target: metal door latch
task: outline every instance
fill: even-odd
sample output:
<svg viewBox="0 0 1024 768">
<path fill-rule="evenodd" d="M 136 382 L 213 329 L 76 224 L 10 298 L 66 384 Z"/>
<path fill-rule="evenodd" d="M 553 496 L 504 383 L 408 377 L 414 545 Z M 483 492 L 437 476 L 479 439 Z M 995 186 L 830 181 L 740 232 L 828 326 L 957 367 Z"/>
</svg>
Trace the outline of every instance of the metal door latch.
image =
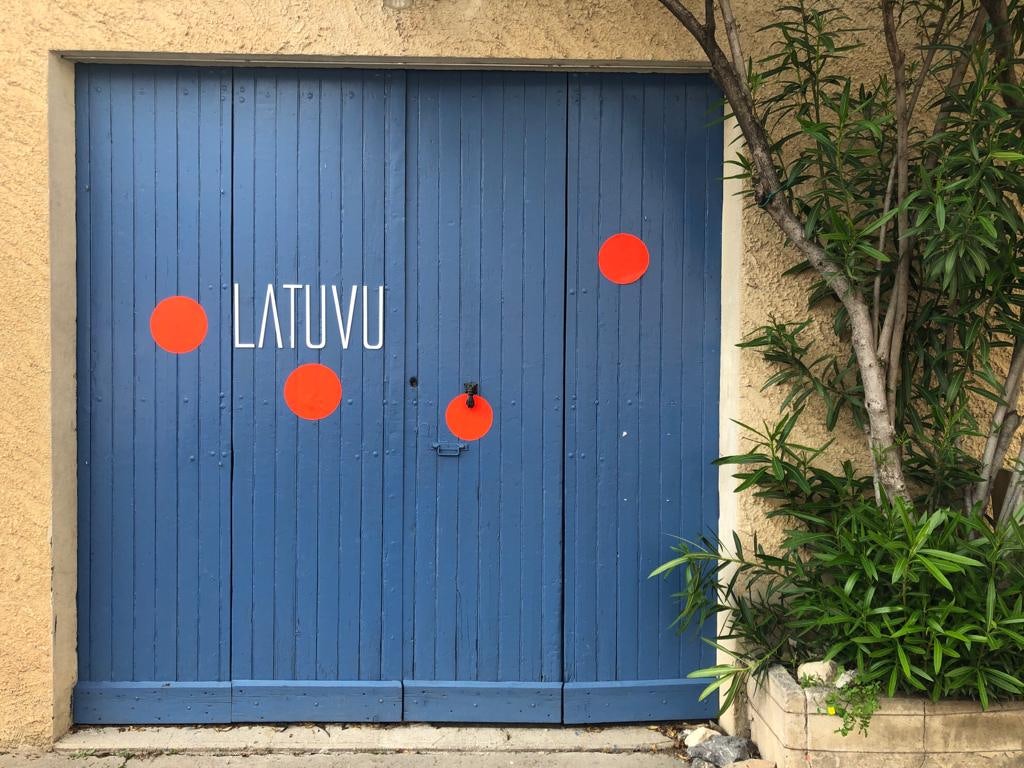
<svg viewBox="0 0 1024 768">
<path fill-rule="evenodd" d="M 464 451 L 468 450 L 468 445 L 464 443 L 450 442 L 433 442 L 432 447 L 440 457 L 458 457 Z"/>
</svg>

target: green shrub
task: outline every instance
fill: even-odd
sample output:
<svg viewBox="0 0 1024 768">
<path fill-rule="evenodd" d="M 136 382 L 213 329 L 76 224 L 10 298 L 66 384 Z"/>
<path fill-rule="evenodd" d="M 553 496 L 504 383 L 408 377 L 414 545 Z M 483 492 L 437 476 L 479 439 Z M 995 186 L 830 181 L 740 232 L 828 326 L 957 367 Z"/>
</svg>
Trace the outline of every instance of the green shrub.
<svg viewBox="0 0 1024 768">
<path fill-rule="evenodd" d="M 768 552 L 756 541 L 747 549 L 735 535 L 730 547 L 712 536 L 696 542 L 682 541 L 674 548 L 679 555 L 655 570 L 652 576 L 682 570 L 686 579 L 678 622 L 682 628 L 725 611 L 729 616 L 715 646 L 726 650 L 721 641 L 737 641 L 738 650 L 728 650 L 735 663 L 694 672 L 693 677 L 714 677 L 704 696 L 727 684 L 724 708 L 729 706 L 749 674 L 760 675 L 774 662 L 794 667 L 807 660 L 831 659 L 857 672 L 859 685 L 879 684 L 886 695 L 917 692 L 934 698 L 977 698 L 985 708 L 993 698 L 1024 696 L 1024 529 L 1013 519 L 998 527 L 980 516 L 948 508 L 920 514 L 903 500 L 879 506 L 871 495 L 870 482 L 855 478 L 848 466 L 842 476 L 812 466 L 820 451 L 787 442 L 795 414 L 762 434 L 755 452 L 721 460 L 740 466 L 741 489 L 756 486 L 758 495 L 781 501 L 772 515 L 786 517 L 788 529 L 779 551 Z"/>
</svg>

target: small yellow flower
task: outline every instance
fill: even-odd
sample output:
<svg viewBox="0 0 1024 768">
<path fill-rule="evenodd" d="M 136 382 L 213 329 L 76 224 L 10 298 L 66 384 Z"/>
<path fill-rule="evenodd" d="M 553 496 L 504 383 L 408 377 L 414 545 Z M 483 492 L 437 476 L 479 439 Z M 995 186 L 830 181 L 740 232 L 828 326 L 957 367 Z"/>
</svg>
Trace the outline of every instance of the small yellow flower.
<svg viewBox="0 0 1024 768">
<path fill-rule="evenodd" d="M 835 715 L 836 713 L 836 709 L 835 707 L 831 705 L 827 707 L 827 711 L 829 715 Z"/>
</svg>

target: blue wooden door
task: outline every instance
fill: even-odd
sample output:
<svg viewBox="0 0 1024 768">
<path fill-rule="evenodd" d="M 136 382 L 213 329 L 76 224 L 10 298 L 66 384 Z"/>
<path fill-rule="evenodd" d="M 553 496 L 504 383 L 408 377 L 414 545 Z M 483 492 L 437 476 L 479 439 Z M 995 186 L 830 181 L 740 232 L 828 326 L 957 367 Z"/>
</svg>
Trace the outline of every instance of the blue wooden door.
<svg viewBox="0 0 1024 768">
<path fill-rule="evenodd" d="M 405 442 L 405 719 L 439 721 L 558 722 L 561 718 L 562 410 L 565 229 L 566 77 L 518 73 L 422 73 L 409 73 L 407 136 L 407 374 L 418 382 L 407 394 Z M 494 410 L 493 427 L 478 441 L 461 440 L 445 426 L 448 402 L 473 381 Z"/>
<path fill-rule="evenodd" d="M 223 722 L 230 718 L 230 445 L 231 348 L 229 343 L 231 223 L 231 72 L 211 69 L 78 67 L 76 77 L 78 304 L 78 683 L 74 696 L 74 718 L 79 722 Z M 154 345 L 149 320 L 158 302 L 173 296 L 185 296 L 204 306 L 209 327 L 204 342 L 190 354 L 170 354 Z"/>
<path fill-rule="evenodd" d="M 404 75 L 399 72 L 259 70 L 234 73 L 234 276 L 239 324 L 233 362 L 232 717 L 235 721 L 400 720 L 402 639 L 401 499 L 394 490 L 401 486 L 404 256 L 401 235 L 404 123 Z M 340 378 L 343 393 L 336 409 L 319 419 L 299 418 L 282 396 L 291 373 L 307 364 L 320 364 Z M 387 288 L 391 317 L 380 318 L 381 291 Z"/>
<path fill-rule="evenodd" d="M 671 536 L 693 538 L 716 525 L 717 513 L 717 472 L 711 462 L 717 457 L 721 128 L 718 93 L 706 77 L 582 75 L 570 76 L 569 105 L 567 326 L 566 330 L 565 643 L 564 721 L 571 723 L 655 720 L 714 716 L 714 701 L 697 702 L 704 681 L 684 679 L 689 671 L 713 663 L 713 649 L 700 642 L 695 628 L 679 637 L 671 627 L 679 582 L 646 579 L 651 570 L 670 556 Z M 642 238 L 650 253 L 650 266 L 638 281 L 620 286 L 602 277 L 593 262 L 603 242 L 620 232 Z"/>
<path fill-rule="evenodd" d="M 645 578 L 668 554 L 672 535 L 694 536 L 714 521 L 718 335 L 719 131 L 714 122 L 715 93 L 707 78 L 547 73 L 245 70 L 80 66 L 77 81 L 79 309 L 79 679 L 73 702 L 78 723 L 403 720 L 525 722 L 656 720 L 711 715 L 685 673 L 710 661 L 695 635 L 674 636 L 671 583 Z M 636 282 L 612 283 L 597 268 L 601 243 L 621 232 L 644 241 L 651 264 Z M 468 439 L 446 417 L 467 383 L 494 412 L 489 429 Z M 165 299 L 203 316 L 201 328 L 179 314 L 161 322 Z M 306 374 L 329 384 L 310 391 Z"/>
</svg>

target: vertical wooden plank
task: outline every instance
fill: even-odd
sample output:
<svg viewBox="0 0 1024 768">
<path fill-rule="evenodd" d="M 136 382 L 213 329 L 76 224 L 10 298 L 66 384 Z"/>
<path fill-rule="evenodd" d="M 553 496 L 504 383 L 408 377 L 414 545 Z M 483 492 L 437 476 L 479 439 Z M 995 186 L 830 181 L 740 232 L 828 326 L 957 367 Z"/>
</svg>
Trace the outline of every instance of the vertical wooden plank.
<svg viewBox="0 0 1024 768">
<path fill-rule="evenodd" d="M 194 98 L 198 123 L 194 132 L 195 146 L 181 156 L 195 166 L 194 250 L 197 263 L 194 281 L 195 297 L 208 313 L 207 337 L 196 351 L 188 354 L 197 367 L 196 387 L 188 396 L 194 401 L 195 420 L 183 426 L 194 435 L 196 476 L 194 537 L 195 587 L 189 598 L 196 638 L 189 651 L 195 655 L 194 672 L 196 681 L 222 680 L 227 678 L 227 629 L 224 611 L 231 588 L 226 565 L 230 508 L 227 496 L 230 467 L 230 423 L 225 418 L 230 378 L 230 328 L 228 314 L 230 267 L 230 112 L 229 75 L 218 69 L 197 70 L 195 79 L 189 81 L 187 96 Z"/>
<path fill-rule="evenodd" d="M 297 510 L 295 501 L 300 422 L 282 401 L 281 392 L 286 379 L 299 363 L 297 347 L 301 338 L 297 324 L 299 313 L 295 311 L 295 299 L 303 299 L 297 289 L 284 287 L 299 285 L 297 242 L 297 139 L 299 95 L 297 73 L 285 72 L 278 74 L 273 96 L 275 133 L 273 147 L 274 198 L 272 212 L 275 222 L 272 259 L 281 317 L 284 348 L 274 352 L 274 387 L 272 403 L 276 422 L 273 461 L 274 470 L 273 527 L 266 532 L 273 537 L 267 548 L 273 550 L 273 580 L 268 595 L 272 596 L 274 633 L 272 678 L 294 679 L 295 655 L 295 610 Z M 315 432 L 315 424 L 301 424 L 303 431 Z"/>
<path fill-rule="evenodd" d="M 392 71 L 385 74 L 384 128 L 385 132 L 384 221 L 384 281 L 387 298 L 384 387 L 385 393 L 384 485 L 382 583 L 383 600 L 381 678 L 393 680 L 402 678 L 405 599 L 403 595 L 404 499 L 404 445 L 406 392 L 416 392 L 407 382 L 405 330 L 408 289 L 406 277 L 405 224 L 406 198 L 405 184 L 406 176 L 406 74 Z"/>
<path fill-rule="evenodd" d="M 692 393 L 702 392 L 705 367 L 711 362 L 704 359 L 705 314 L 704 281 L 706 276 L 705 221 L 703 203 L 707 181 L 703 154 L 706 149 L 704 135 L 707 119 L 700 88 L 688 84 L 674 90 L 673 96 L 680 99 L 680 107 L 685 115 L 685 132 L 680 134 L 681 164 L 686 169 L 680 191 L 687 203 L 679 243 L 683 265 L 682 283 L 685 297 L 677 346 L 679 358 L 687 362 L 682 365 L 679 395 L 682 418 L 680 434 L 681 470 L 680 481 L 683 499 L 699 498 L 701 503 L 682 503 L 675 506 L 666 522 L 665 531 L 697 529 L 701 522 L 703 460 L 706 453 L 702 441 L 693 439 L 694 434 L 701 434 L 703 404 Z M 680 639 L 676 637 L 668 643 L 663 660 L 663 669 L 669 674 L 680 674 L 682 670 Z M 691 654 L 698 650 L 699 639 L 690 628 L 682 643 Z"/>
<path fill-rule="evenodd" d="M 219 314 L 220 339 L 219 344 L 218 438 L 217 443 L 217 493 L 219 516 L 216 598 L 218 626 L 218 649 L 217 680 L 230 680 L 230 642 L 232 518 L 231 489 L 233 458 L 232 428 L 233 384 L 232 292 L 233 272 L 233 234 L 232 227 L 234 206 L 233 195 L 233 74 L 223 70 L 209 86 L 216 85 L 219 103 L 218 168 L 219 188 L 211 191 L 207 198 L 219 194 L 220 203 L 216 224 L 211 219 L 209 227 L 216 225 L 220 248 L 218 253 L 219 275 L 210 277 L 220 287 Z M 212 576 L 207 589 L 213 589 Z"/>
<path fill-rule="evenodd" d="M 91 288 L 92 284 L 92 222 L 91 117 L 93 68 L 75 65 L 76 199 L 77 285 L 76 369 L 77 373 L 77 446 L 78 498 L 77 517 L 78 539 L 77 564 L 78 672 L 82 679 L 91 679 L 92 623 L 91 587 L 92 583 L 91 553 L 92 549 L 92 482 L 91 449 L 93 388 L 92 382 Z"/>
<path fill-rule="evenodd" d="M 459 114 L 459 176 L 448 181 L 458 186 L 458 249 L 460 254 L 458 289 L 459 329 L 458 369 L 466 381 L 481 381 L 480 365 L 484 331 L 480 324 L 481 309 L 480 300 L 482 275 L 481 202 L 480 198 L 482 157 L 481 136 L 484 118 L 481 105 L 481 74 L 466 72 L 459 75 L 458 102 L 452 109 Z M 477 639 L 478 618 L 480 605 L 479 580 L 487 570 L 479 561 L 479 503 L 475 503 L 480 475 L 480 450 L 469 450 L 458 459 L 458 501 L 455 594 L 455 679 L 474 679 L 477 673 L 479 650 Z"/>
<path fill-rule="evenodd" d="M 502 358 L 505 340 L 502 328 L 502 308 L 505 199 L 503 145 L 503 127 L 506 117 L 502 78 L 498 73 L 483 73 L 481 80 L 483 120 L 481 150 L 482 164 L 480 196 L 481 224 L 481 249 L 480 326 L 482 330 L 480 380 L 487 385 L 486 395 L 499 411 L 494 415 L 497 422 L 505 403 L 502 385 Z M 496 635 L 500 624 L 500 563 L 503 544 L 500 538 L 501 528 L 500 495 L 502 448 L 500 440 L 480 440 L 474 447 L 479 455 L 479 516 L 478 549 L 480 565 L 478 600 L 478 655 L 477 680 L 499 680 L 499 649 Z"/>
<path fill-rule="evenodd" d="M 339 580 L 340 516 L 337 511 L 342 499 L 341 486 L 342 457 L 341 450 L 341 414 L 320 423 L 318 454 L 320 465 L 326 470 L 319 473 L 317 508 L 325 512 L 318 515 L 316 617 L 316 679 L 327 680 L 338 678 L 338 608 L 341 591 Z M 319 119 L 319 181 L 318 202 L 320 213 L 320 276 L 323 281 L 339 287 L 339 292 L 344 293 L 341 275 L 341 149 L 339 127 L 344 130 L 342 119 L 342 85 L 340 76 L 321 76 L 320 80 Z M 332 340 L 319 355 L 320 361 L 341 374 L 344 353 L 336 340 Z M 343 378 L 343 388 L 349 383 Z"/>
<path fill-rule="evenodd" d="M 117 468 L 112 474 L 110 507 L 111 523 L 111 680 L 131 679 L 133 662 L 132 626 L 134 565 L 133 463 L 134 348 L 132 324 L 129 320 L 133 312 L 134 277 L 132 185 L 133 126 L 131 121 L 132 75 L 130 71 L 112 68 L 110 77 L 111 152 L 111 326 L 109 330 L 111 349 L 111 466 Z"/>
<path fill-rule="evenodd" d="M 568 210 L 576 218 L 569 237 L 569 273 L 575 277 L 575 294 L 571 293 L 567 316 L 573 331 L 567 352 L 567 391 L 572 393 L 572 414 L 569 423 L 570 442 L 567 453 L 574 466 L 574 476 L 567 486 L 566 569 L 572 573 L 567 579 L 567 602 L 572 604 L 574 620 L 566 639 L 566 681 L 597 679 L 597 620 L 599 615 L 597 574 L 598 568 L 598 521 L 594 514 L 600 498 L 609 498 L 599 491 L 598 439 L 599 391 L 599 339 L 607 337 L 607 320 L 598 313 L 598 277 L 594 266 L 599 239 L 600 146 L 594 131 L 601 128 L 601 94 L 599 81 L 581 75 L 574 77 L 577 93 L 571 115 L 577 122 L 570 126 L 571 141 Z"/>
<path fill-rule="evenodd" d="M 91 245 L 92 265 L 90 305 L 92 360 L 91 371 L 94 394 L 92 403 L 91 456 L 95 458 L 91 472 L 92 510 L 105 510 L 93 517 L 91 532 L 91 621 L 92 675 L 99 680 L 111 679 L 112 661 L 111 635 L 113 587 L 112 521 L 111 517 L 113 472 L 111 461 L 99 458 L 111 456 L 113 447 L 112 294 L 112 197 L 111 75 L 109 67 L 95 72 L 90 93 L 91 185 L 94 191 L 92 202 Z"/>
<path fill-rule="evenodd" d="M 158 301 L 155 286 L 156 245 L 155 240 L 155 78 L 149 69 L 135 72 L 132 117 L 134 128 L 133 170 L 135 223 L 133 252 L 135 274 L 134 297 L 135 378 L 134 427 L 134 500 L 135 536 L 132 544 L 135 562 L 133 655 L 135 680 L 155 680 L 154 645 L 156 615 L 155 572 L 156 546 L 156 435 L 155 360 L 158 349 L 149 339 L 149 314 Z"/>
<path fill-rule="evenodd" d="M 178 672 L 185 680 L 196 680 L 198 663 L 198 624 L 197 607 L 199 556 L 198 548 L 199 498 L 198 464 L 200 460 L 196 426 L 199 415 L 197 405 L 200 395 L 200 373 L 197 354 L 178 355 L 178 409 L 177 416 L 179 487 L 177 514 L 178 534 L 177 570 L 178 612 Z M 200 190 L 198 160 L 199 120 L 198 73 L 194 70 L 181 70 L 177 84 L 177 177 L 178 181 L 177 214 L 177 294 L 199 299 L 199 243 L 198 220 Z"/>
<path fill-rule="evenodd" d="M 519 551 L 522 558 L 532 557 L 535 551 L 525 552 L 522 536 L 523 444 L 522 433 L 523 345 L 524 211 L 525 205 L 523 197 L 525 125 L 524 84 L 520 75 L 509 75 L 504 78 L 503 163 L 503 182 L 506 192 L 503 208 L 501 288 L 502 292 L 500 397 L 495 438 L 501 441 L 499 501 L 499 538 L 503 553 Z M 499 558 L 498 679 L 518 680 L 522 607 L 521 568 L 517 558 L 503 557 Z"/>
<path fill-rule="evenodd" d="M 702 215 L 704 222 L 704 313 L 702 413 L 702 502 L 699 520 L 690 524 L 704 531 L 718 531 L 718 469 L 712 462 L 719 457 L 719 414 L 720 408 L 719 387 L 721 343 L 721 261 L 719 257 L 722 238 L 722 164 L 720 159 L 724 157 L 724 132 L 721 127 L 722 97 L 711 81 L 692 82 L 688 87 L 701 89 L 703 103 L 702 140 L 703 147 L 704 199 Z M 715 649 L 699 640 L 699 636 L 714 637 L 715 621 L 712 617 L 701 629 L 694 628 L 700 650 L 696 662 L 699 668 L 714 665 Z M 687 674 L 695 662 L 692 653 L 682 657 L 682 671 Z"/>
<path fill-rule="evenodd" d="M 156 356 L 156 432 L 158 436 L 156 458 L 156 550 L 154 562 L 156 577 L 155 595 L 157 608 L 155 642 L 156 657 L 155 680 L 173 680 L 177 677 L 178 605 L 178 584 L 177 571 L 179 487 L 178 424 L 178 367 L 176 357 L 160 350 Z M 155 275 L 155 290 L 157 301 L 178 293 L 177 253 L 179 244 L 177 212 L 178 145 L 177 140 L 177 71 L 170 70 L 156 74 L 156 107 L 155 142 L 156 150 L 155 195 L 156 206 L 154 233 L 156 262 Z"/>
<path fill-rule="evenodd" d="M 355 405 L 360 410 L 362 467 L 361 486 L 361 569 L 359 668 L 360 679 L 381 679 L 382 610 L 382 571 L 384 555 L 383 516 L 384 485 L 383 480 L 385 413 L 385 351 L 364 350 L 361 356 L 363 361 L 362 380 Z M 386 176 L 385 124 L 385 72 L 377 71 L 360 74 L 363 86 L 361 133 L 363 146 L 363 166 L 360 185 L 363 191 L 361 220 L 368 224 L 363 231 L 361 282 L 368 287 L 366 339 L 372 344 L 376 341 L 378 306 L 377 288 L 385 284 L 386 266 L 384 209 Z M 385 326 L 385 350 L 390 343 Z"/>
<path fill-rule="evenodd" d="M 555 682 L 562 681 L 563 638 L 563 526 L 564 508 L 562 488 L 565 474 L 564 436 L 565 388 L 565 305 L 567 277 L 566 241 L 567 219 L 566 203 L 568 86 L 567 76 L 549 76 L 545 109 L 545 141 L 543 165 L 544 212 L 543 219 L 544 242 L 543 293 L 543 367 L 540 411 L 543 415 L 541 456 L 542 556 L 540 609 L 542 618 L 539 628 L 542 646 L 540 680 Z"/>
<path fill-rule="evenodd" d="M 436 238 L 430 249 L 436 254 L 437 274 L 436 324 L 438 340 L 437 371 L 437 420 L 433 432 L 438 440 L 448 438 L 444 423 L 444 411 L 449 400 L 461 391 L 463 382 L 473 379 L 462 367 L 459 350 L 471 340 L 462 335 L 471 333 L 460 320 L 460 295 L 463 254 L 460 243 L 461 189 L 461 75 L 435 74 L 431 79 L 437 93 L 437 176 L 433 180 L 438 200 Z M 433 516 L 436 541 L 436 637 L 434 645 L 433 679 L 450 680 L 456 677 L 457 582 L 459 538 L 469 533 L 458 528 L 460 507 L 459 478 L 462 468 L 461 457 L 456 461 L 435 459 L 437 470 L 437 497 L 423 506 L 427 513 L 422 519 L 425 524 Z"/>
<path fill-rule="evenodd" d="M 596 585 L 599 613 L 603 626 L 596 636 L 596 658 L 598 679 L 614 679 L 615 672 L 618 593 L 617 510 L 620 495 L 621 477 L 615 466 L 618 440 L 619 382 L 619 359 L 622 352 L 618 345 L 620 316 L 623 299 L 622 287 L 600 279 L 597 288 L 597 403 L 597 518 Z M 600 80 L 601 116 L 598 136 L 600 157 L 597 208 L 598 217 L 597 236 L 586 257 L 591 261 L 601 243 L 610 235 L 622 230 L 622 185 L 623 99 L 624 75 L 610 75 Z"/>
<path fill-rule="evenodd" d="M 635 679 L 637 673 L 638 633 L 638 592 L 645 575 L 640 573 L 637 529 L 637 521 L 644 511 L 639 502 L 639 483 L 640 459 L 638 452 L 639 434 L 660 428 L 658 419 L 641 424 L 639 420 L 640 376 L 641 369 L 640 348 L 649 328 L 639 323 L 644 293 L 660 292 L 661 286 L 642 279 L 635 283 L 617 287 L 619 301 L 617 391 L 617 423 L 614 435 L 616 448 L 609 458 L 616 468 L 618 476 L 618 494 L 616 498 L 616 578 L 615 679 Z M 618 187 L 621 191 L 619 230 L 641 236 L 647 208 L 644 183 L 646 127 L 643 118 L 643 80 L 627 76 L 622 83 L 621 167 Z M 655 258 L 665 258 L 656 249 Z"/>
<path fill-rule="evenodd" d="M 253 540 L 255 500 L 252 489 L 255 478 L 255 367 L 256 351 L 235 349 L 232 356 L 232 417 L 231 562 L 231 678 L 238 679 L 253 679 L 253 578 L 255 573 Z M 240 342 L 254 344 L 259 330 L 262 289 L 255 281 L 256 216 L 255 205 L 255 131 L 256 109 L 255 77 L 252 72 L 238 71 L 233 76 L 233 118 L 232 141 L 233 164 L 232 195 L 234 206 L 232 221 L 233 252 L 232 267 L 232 303 L 234 303 L 234 286 L 238 287 L 238 315 L 235 320 Z M 251 311 L 242 311 L 242 307 L 252 307 Z"/>
<path fill-rule="evenodd" d="M 419 330 L 417 367 L 421 377 L 418 393 L 417 458 L 416 488 L 414 609 L 415 615 L 413 673 L 414 679 L 433 679 L 436 637 L 437 584 L 436 573 L 436 525 L 437 459 L 429 449 L 430 435 L 438 429 L 440 386 L 440 356 L 437 321 L 438 305 L 438 269 L 436 261 L 420 256 L 435 253 L 438 233 L 437 187 L 438 167 L 437 124 L 439 111 L 436 75 L 417 72 L 418 95 L 418 113 L 413 116 L 420 181 L 417 190 L 416 207 L 419 226 L 413 258 L 418 260 L 417 318 Z"/>
<path fill-rule="evenodd" d="M 297 267 L 294 277 L 296 283 L 304 285 L 296 311 L 296 343 L 301 351 L 298 355 L 300 362 L 326 362 L 320 350 L 306 348 L 307 343 L 326 345 L 327 332 L 321 333 L 321 314 L 330 319 L 329 304 L 332 295 L 326 290 L 321 301 L 320 285 L 326 282 L 321 265 L 320 241 L 321 225 L 320 197 L 322 189 L 320 161 L 321 75 L 315 72 L 302 72 L 298 74 L 296 157 L 296 181 L 297 187 L 294 230 Z M 321 478 L 320 446 L 324 422 L 300 422 L 296 423 L 297 433 L 294 522 L 295 605 L 294 610 L 294 680 L 313 680 L 317 678 L 317 643 L 318 537 L 320 529 L 319 501 Z M 336 474 L 335 462 L 325 474 Z M 328 218 L 329 226 L 334 227 L 334 221 Z"/>
<path fill-rule="evenodd" d="M 580 532 L 579 497 L 584 490 L 579 481 L 581 466 L 578 441 L 581 414 L 580 369 L 577 364 L 581 302 L 578 297 L 580 289 L 580 261 L 577 255 L 581 225 L 578 188 L 581 163 L 582 85 L 580 75 L 571 72 L 567 77 L 566 181 L 565 270 L 564 390 L 565 394 L 564 427 L 564 463 L 562 497 L 563 514 L 562 645 L 562 681 L 572 681 L 576 676 L 578 608 L 582 589 L 577 574 L 577 554 L 580 550 L 578 536 Z"/>
<path fill-rule="evenodd" d="M 369 395 L 363 387 L 363 358 L 366 353 L 360 350 L 361 336 L 354 336 L 347 351 L 342 351 L 340 372 L 344 388 L 349 383 L 339 413 L 341 424 L 341 496 L 339 500 L 341 520 L 340 535 L 340 598 L 335 610 L 335 620 L 339 622 L 339 673 L 342 679 L 358 679 L 360 672 L 360 647 L 362 580 L 362 530 L 363 500 L 361 489 L 363 474 L 362 425 L 360 400 Z M 363 201 L 363 98 L 364 84 L 361 78 L 347 76 L 342 78 L 341 162 L 341 281 L 343 286 L 362 284 L 364 216 L 366 212 Z"/>
<path fill-rule="evenodd" d="M 420 73 L 411 71 L 406 74 L 405 115 L 403 138 L 406 162 L 401 172 L 406 176 L 404 197 L 405 247 L 404 251 L 406 298 L 403 308 L 405 316 L 405 361 L 406 373 L 417 380 L 417 386 L 410 385 L 406 395 L 403 437 L 403 536 L 402 559 L 403 627 L 402 678 L 412 678 L 415 673 L 416 594 L 417 510 L 417 495 L 420 459 L 418 432 L 420 413 L 421 389 L 427 370 L 420 371 L 419 332 L 419 267 L 418 263 L 419 229 L 419 175 L 408 171 L 419 167 L 418 123 L 420 112 Z"/>
<path fill-rule="evenodd" d="M 547 638 L 542 635 L 543 579 L 545 540 L 553 532 L 545 526 L 546 512 L 543 489 L 544 471 L 544 422 L 556 403 L 544 402 L 545 367 L 550 364 L 557 365 L 557 358 L 545 358 L 545 325 L 549 318 L 545 281 L 548 260 L 557 261 L 558 253 L 549 252 L 545 223 L 549 202 L 545 183 L 548 131 L 547 93 L 557 84 L 543 75 L 523 75 L 522 190 L 523 205 L 521 221 L 523 264 L 519 293 L 520 352 L 518 418 L 519 430 L 514 431 L 520 441 L 521 493 L 514 501 L 519 507 L 521 557 L 518 564 L 519 607 L 520 611 L 518 644 L 507 651 L 516 658 L 517 680 L 538 680 L 542 678 L 542 657 Z M 562 200 L 552 201 L 557 209 Z M 515 419 L 516 407 L 512 406 L 512 414 Z"/>
<path fill-rule="evenodd" d="M 695 436 L 687 431 L 682 408 L 686 393 L 682 381 L 684 363 L 680 356 L 683 352 L 679 342 L 684 322 L 684 312 L 689 312 L 690 294 L 685 290 L 684 259 L 682 248 L 682 224 L 686 215 L 685 208 L 682 216 L 665 216 L 662 239 L 663 252 L 674 254 L 673 258 L 663 258 L 663 290 L 667 292 L 670 286 L 678 286 L 677 301 L 665 300 L 661 328 L 661 393 L 663 433 L 660 452 L 662 480 L 655 554 L 662 563 L 669 557 L 676 513 L 693 491 L 682 486 L 684 468 L 681 447 L 684 440 L 692 440 Z M 664 85 L 664 125 L 679 126 L 671 131 L 666 129 L 664 163 L 668 177 L 665 183 L 664 209 L 681 199 L 682 180 L 687 170 L 683 164 L 682 140 L 689 116 L 683 107 L 681 96 L 685 87 L 681 84 Z M 657 678 L 675 675 L 679 637 L 670 627 L 678 608 L 669 597 L 674 590 L 667 579 L 658 579 L 659 616 L 652 630 L 658 640 L 658 659 Z"/>
<path fill-rule="evenodd" d="M 663 255 L 653 259 L 649 269 L 650 280 L 644 281 L 641 303 L 639 361 L 639 422 L 644 427 L 638 430 L 637 441 L 640 458 L 637 555 L 639 559 L 638 605 L 635 630 L 638 634 L 636 675 L 638 679 L 655 679 L 658 675 L 658 637 L 664 630 L 660 620 L 663 601 L 658 580 L 651 580 L 646 577 L 661 562 L 659 558 L 667 544 L 660 523 L 660 509 L 667 500 L 662 493 L 663 468 L 661 449 L 664 432 L 675 432 L 677 428 L 666 415 L 665 409 L 678 405 L 674 397 L 663 398 L 661 388 L 663 354 L 661 341 L 666 325 L 672 325 L 671 314 L 680 306 L 677 297 L 663 296 L 662 285 L 673 284 L 667 277 L 676 260 Z M 644 162 L 642 169 L 644 213 L 641 237 L 648 243 L 663 243 L 664 221 L 674 213 L 665 209 L 665 185 L 667 176 L 664 99 L 664 86 L 659 82 L 647 80 L 643 85 Z"/>
<path fill-rule="evenodd" d="M 277 472 L 276 451 L 281 390 L 277 370 L 277 354 L 275 328 L 272 318 L 268 323 L 264 347 L 253 350 L 254 404 L 254 468 L 251 491 L 252 507 L 252 626 L 252 678 L 257 679 L 273 679 L 275 675 L 275 654 L 276 636 L 274 584 L 276 580 L 275 535 L 277 524 Z M 252 248 L 256 289 L 254 306 L 261 309 L 267 285 L 279 285 L 282 281 L 277 265 L 277 179 L 276 170 L 277 98 L 278 74 L 271 72 L 256 72 L 254 85 L 255 117 L 253 196 L 254 227 Z M 283 342 L 288 332 L 286 326 L 282 330 Z"/>
</svg>

